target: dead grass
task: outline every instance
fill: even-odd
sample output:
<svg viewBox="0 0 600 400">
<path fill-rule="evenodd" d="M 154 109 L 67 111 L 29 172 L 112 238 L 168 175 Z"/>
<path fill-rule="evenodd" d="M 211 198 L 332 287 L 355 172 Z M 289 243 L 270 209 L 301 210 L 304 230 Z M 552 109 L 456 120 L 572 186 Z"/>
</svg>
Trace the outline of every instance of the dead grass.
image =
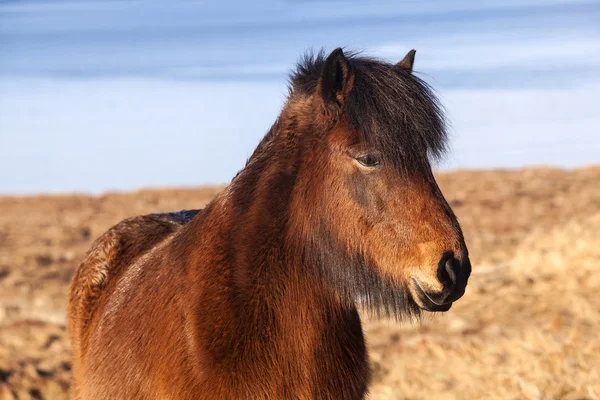
<svg viewBox="0 0 600 400">
<path fill-rule="evenodd" d="M 516 171 L 462 171 L 439 175 L 439 183 L 462 223 L 474 264 L 474 272 L 465 296 L 447 313 L 429 316 L 417 325 L 368 320 L 365 324 L 375 375 L 371 399 L 600 399 L 600 167 L 570 171 L 545 168 Z M 81 256 L 93 239 L 114 223 L 128 216 L 146 213 L 200 207 L 212 197 L 219 189 L 195 189 L 191 190 L 150 190 L 94 197 L 78 196 L 0 197 L 0 399 L 66 398 L 70 368 L 70 350 L 64 325 L 66 293 L 70 277 Z"/>
</svg>

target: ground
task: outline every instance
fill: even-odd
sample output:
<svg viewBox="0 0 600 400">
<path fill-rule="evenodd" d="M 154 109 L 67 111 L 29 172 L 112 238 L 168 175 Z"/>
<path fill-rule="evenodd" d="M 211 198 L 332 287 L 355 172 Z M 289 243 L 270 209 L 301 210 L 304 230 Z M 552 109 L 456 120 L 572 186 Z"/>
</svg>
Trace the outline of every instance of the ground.
<svg viewBox="0 0 600 400">
<path fill-rule="evenodd" d="M 365 316 L 365 328 L 374 370 L 371 399 L 600 399 L 600 166 L 568 171 L 548 168 L 537 168 L 514 171 L 462 171 L 439 174 L 437 180 L 463 226 L 474 269 L 466 294 L 447 313 L 431 315 L 414 322 L 375 321 Z M 142 190 L 130 193 L 114 193 L 97 196 L 68 195 L 64 196 L 0 197 L 0 399 L 66 399 L 70 376 L 70 346 L 65 325 L 66 296 L 70 279 L 83 254 L 94 239 L 114 223 L 132 215 L 203 207 L 221 188 Z"/>
</svg>

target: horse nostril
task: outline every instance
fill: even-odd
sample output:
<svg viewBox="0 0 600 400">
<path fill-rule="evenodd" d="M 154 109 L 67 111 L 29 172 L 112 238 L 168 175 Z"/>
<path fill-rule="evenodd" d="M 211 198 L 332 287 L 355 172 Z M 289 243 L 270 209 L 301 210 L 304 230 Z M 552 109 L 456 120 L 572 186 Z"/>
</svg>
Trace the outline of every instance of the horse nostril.
<svg viewBox="0 0 600 400">
<path fill-rule="evenodd" d="M 460 267 L 460 263 L 454 256 L 452 252 L 446 252 L 442 257 L 438 265 L 438 269 L 437 274 L 439 281 L 443 284 L 445 291 L 451 292 L 457 282 Z"/>
<path fill-rule="evenodd" d="M 424 297 L 428 301 L 438 306 L 446 305 L 455 301 L 464 294 L 471 267 L 467 256 L 462 262 L 455 258 L 453 252 L 445 252 L 439 262 L 437 270 L 437 277 L 439 281 L 443 286 L 443 290 L 434 292 L 426 291 L 421 285 L 418 279 L 412 277 L 415 283 L 417 295 L 423 301 Z"/>
<path fill-rule="evenodd" d="M 445 269 L 452 284 L 452 286 L 455 286 L 458 280 L 458 278 L 460 271 L 460 263 L 456 258 L 452 258 L 448 260 L 447 260 L 445 264 Z"/>
<path fill-rule="evenodd" d="M 471 266 L 468 257 L 462 262 L 455 258 L 452 252 L 446 252 L 440 261 L 437 274 L 439 281 L 443 284 L 444 288 L 442 292 L 440 293 L 438 301 L 443 303 L 452 302 L 458 299 L 464 294 L 468 278 L 471 271 Z"/>
</svg>

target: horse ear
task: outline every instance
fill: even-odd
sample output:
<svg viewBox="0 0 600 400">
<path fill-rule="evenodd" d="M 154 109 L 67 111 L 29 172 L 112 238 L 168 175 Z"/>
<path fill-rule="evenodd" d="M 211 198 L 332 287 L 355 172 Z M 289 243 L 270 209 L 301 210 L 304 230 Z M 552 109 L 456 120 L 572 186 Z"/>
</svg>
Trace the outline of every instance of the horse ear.
<svg viewBox="0 0 600 400">
<path fill-rule="evenodd" d="M 325 105 L 337 105 L 339 108 L 343 105 L 353 85 L 353 74 L 351 66 L 348 60 L 345 56 L 341 48 L 337 48 L 326 58 L 320 78 L 320 93 Z"/>
<path fill-rule="evenodd" d="M 407 54 L 403 59 L 396 64 L 397 66 L 406 70 L 407 72 L 412 73 L 416 50 L 412 49 Z"/>
</svg>

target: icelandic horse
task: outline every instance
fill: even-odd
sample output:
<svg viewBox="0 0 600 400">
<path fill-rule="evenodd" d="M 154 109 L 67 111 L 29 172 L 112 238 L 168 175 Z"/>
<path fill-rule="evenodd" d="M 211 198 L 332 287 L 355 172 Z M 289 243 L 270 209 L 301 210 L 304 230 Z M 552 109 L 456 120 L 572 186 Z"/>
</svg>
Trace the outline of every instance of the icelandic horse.
<svg viewBox="0 0 600 400">
<path fill-rule="evenodd" d="M 367 395 L 371 373 L 357 305 L 388 318 L 416 317 L 423 311 L 446 311 L 464 292 L 471 269 L 467 249 L 458 221 L 436 183 L 430 163 L 445 152 L 447 136 L 442 109 L 428 85 L 412 74 L 415 50 L 396 64 L 344 52 L 338 48 L 326 57 L 323 53 L 305 55 L 290 78 L 289 96 L 278 118 L 231 184 L 203 209 L 134 217 L 118 223 L 95 241 L 72 280 L 68 307 L 69 329 L 73 345 L 73 399 L 360 399 Z"/>
</svg>

